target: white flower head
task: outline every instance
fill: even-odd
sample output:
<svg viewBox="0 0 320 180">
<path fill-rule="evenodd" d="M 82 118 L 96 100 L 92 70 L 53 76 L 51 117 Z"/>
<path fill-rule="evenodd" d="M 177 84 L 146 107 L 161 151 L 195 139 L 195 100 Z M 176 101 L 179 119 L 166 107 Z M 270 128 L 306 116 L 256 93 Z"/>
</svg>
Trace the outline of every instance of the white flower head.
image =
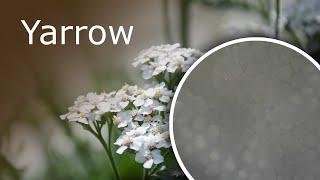
<svg viewBox="0 0 320 180">
<path fill-rule="evenodd" d="M 160 74 L 161 73 L 166 71 L 170 73 L 174 73 L 179 71 L 182 72 L 186 72 L 189 68 L 202 54 L 200 51 L 194 49 L 188 48 L 180 48 L 180 44 L 175 44 L 171 45 L 167 44 L 168 45 L 153 46 L 146 50 L 142 51 L 139 55 L 134 61 L 133 66 L 136 67 L 141 65 L 142 75 L 143 79 L 149 79 Z"/>
<path fill-rule="evenodd" d="M 104 113 L 108 111 L 108 106 L 106 103 L 105 105 L 101 104 L 106 98 L 106 94 L 104 93 L 99 94 L 90 92 L 92 93 L 89 93 L 85 96 L 80 96 L 75 100 L 74 105 L 68 108 L 69 112 L 59 117 L 63 120 L 67 119 L 70 121 L 74 121 L 85 124 L 88 124 L 90 120 L 94 121 L 96 120 L 100 120 L 100 116 Z"/>
<path fill-rule="evenodd" d="M 153 84 L 149 85 L 144 88 L 140 88 L 137 86 L 124 85 L 120 90 L 112 92 L 108 94 L 104 93 L 99 94 L 95 93 L 89 93 L 84 96 L 79 96 L 75 101 L 73 106 L 69 107 L 69 111 L 67 114 L 61 115 L 61 119 L 67 119 L 70 121 L 76 121 L 82 124 L 89 124 L 95 121 L 108 120 L 115 124 L 117 128 L 121 131 L 121 136 L 113 143 L 118 146 L 116 153 L 121 154 L 129 148 L 131 153 L 136 153 L 136 161 L 142 163 L 145 168 L 151 168 L 153 164 L 158 164 L 164 161 L 164 158 L 161 154 L 161 149 L 171 147 L 168 128 L 167 118 L 173 92 L 167 88 L 165 83 L 161 83 L 159 84 Z M 150 59 L 162 56 L 166 56 L 166 53 L 159 54 L 150 52 L 149 57 Z M 163 48 L 169 50 L 175 50 L 177 47 L 164 46 Z"/>
<path fill-rule="evenodd" d="M 153 98 L 155 94 L 155 93 L 152 89 L 151 87 L 150 89 L 146 90 L 141 94 L 136 97 L 133 103 L 136 107 L 143 106 L 143 107 L 147 107 L 153 104 Z"/>
</svg>

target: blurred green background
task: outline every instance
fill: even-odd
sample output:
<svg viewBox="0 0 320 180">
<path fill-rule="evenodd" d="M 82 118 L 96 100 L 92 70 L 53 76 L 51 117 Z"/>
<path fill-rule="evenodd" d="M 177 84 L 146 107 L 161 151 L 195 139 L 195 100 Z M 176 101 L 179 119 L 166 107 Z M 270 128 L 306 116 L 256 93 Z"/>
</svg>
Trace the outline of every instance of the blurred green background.
<svg viewBox="0 0 320 180">
<path fill-rule="evenodd" d="M 78 179 L 109 179 L 111 171 L 105 154 L 97 140 L 92 137 L 78 125 L 59 120 L 58 116 L 66 112 L 68 107 L 78 95 L 93 91 L 100 92 L 104 90 L 109 91 L 119 88 L 125 83 L 136 84 L 143 84 L 139 70 L 131 68 L 131 63 L 141 50 L 150 46 L 166 43 L 180 43 L 184 46 L 196 48 L 205 51 L 226 41 L 242 37 L 255 36 L 269 37 L 283 40 L 293 44 L 307 52 L 317 60 L 320 60 L 320 1 L 316 0 L 162 0 L 154 1 L 146 0 L 126 1 L 122 0 L 114 1 L 59 1 L 7 1 L 2 3 L 1 16 L 3 25 L 1 29 L 2 33 L 0 71 L 0 118 L 1 122 L 0 131 L 0 179 Z M 32 47 L 27 44 L 27 34 L 20 23 L 20 19 L 24 19 L 31 23 L 40 18 L 44 24 L 49 24 L 59 27 L 63 25 L 101 25 L 126 26 L 133 25 L 134 29 L 130 45 L 121 44 L 113 45 L 109 42 L 100 46 L 93 46 L 83 35 L 80 46 L 74 45 L 74 35 L 67 36 L 67 45 L 45 46 L 36 42 Z M 142 168 L 134 160 L 134 156 L 127 153 L 116 157 L 123 179 L 140 179 L 142 174 Z M 42 34 L 38 29 L 36 35 Z M 168 166 L 177 164 L 169 162 Z M 174 160 L 173 154 L 170 159 Z"/>
</svg>

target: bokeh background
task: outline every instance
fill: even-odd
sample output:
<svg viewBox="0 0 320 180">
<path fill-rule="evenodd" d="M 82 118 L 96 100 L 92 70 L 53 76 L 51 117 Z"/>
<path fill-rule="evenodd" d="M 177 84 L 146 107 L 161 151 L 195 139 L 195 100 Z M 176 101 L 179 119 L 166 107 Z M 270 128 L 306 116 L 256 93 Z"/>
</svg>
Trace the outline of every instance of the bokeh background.
<svg viewBox="0 0 320 180">
<path fill-rule="evenodd" d="M 109 91 L 121 87 L 124 83 L 141 84 L 141 79 L 138 71 L 131 66 L 132 61 L 142 49 L 165 43 L 179 43 L 183 46 L 197 48 L 204 51 L 231 39 L 250 36 L 260 36 L 276 38 L 292 43 L 309 53 L 316 59 L 320 59 L 320 1 L 316 0 L 179 0 L 93 1 L 61 1 L 41 1 L 37 0 L 25 1 L 14 1 L 1 2 L 1 30 L 0 93 L 0 179 L 105 179 L 109 176 L 108 163 L 102 158 L 104 154 L 98 142 L 78 126 L 59 120 L 58 116 L 66 112 L 67 108 L 78 95 L 93 91 Z M 81 45 L 75 45 L 73 32 L 67 33 L 66 45 L 45 46 L 39 43 L 40 29 L 36 31 L 35 42 L 33 46 L 28 45 L 28 36 L 20 21 L 24 19 L 29 23 L 34 22 L 38 19 L 42 20 L 40 25 L 49 24 L 58 28 L 64 25 L 101 25 L 105 27 L 122 25 L 126 27 L 133 25 L 134 29 L 130 45 L 121 44 L 113 45 L 109 42 L 99 46 L 95 46 L 89 43 L 87 36 L 81 36 Z M 117 158 L 118 163 L 123 165 L 120 171 L 133 179 L 139 177 L 143 169 L 137 168 L 132 156 L 127 154 Z"/>
</svg>

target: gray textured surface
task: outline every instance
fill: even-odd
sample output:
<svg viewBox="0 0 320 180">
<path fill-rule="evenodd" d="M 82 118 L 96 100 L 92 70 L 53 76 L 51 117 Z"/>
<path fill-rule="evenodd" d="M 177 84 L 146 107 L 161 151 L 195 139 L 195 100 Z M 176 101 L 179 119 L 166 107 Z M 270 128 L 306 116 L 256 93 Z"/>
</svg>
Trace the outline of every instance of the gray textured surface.
<svg viewBox="0 0 320 180">
<path fill-rule="evenodd" d="M 246 42 L 227 47 L 214 53 L 208 57 L 197 66 L 187 79 L 180 92 L 175 109 L 173 128 L 178 151 L 181 158 L 188 171 L 195 179 L 230 180 L 320 180 L 320 120 L 319 98 L 320 92 L 320 77 L 319 70 L 308 60 L 296 52 L 285 47 L 267 42 Z"/>
</svg>

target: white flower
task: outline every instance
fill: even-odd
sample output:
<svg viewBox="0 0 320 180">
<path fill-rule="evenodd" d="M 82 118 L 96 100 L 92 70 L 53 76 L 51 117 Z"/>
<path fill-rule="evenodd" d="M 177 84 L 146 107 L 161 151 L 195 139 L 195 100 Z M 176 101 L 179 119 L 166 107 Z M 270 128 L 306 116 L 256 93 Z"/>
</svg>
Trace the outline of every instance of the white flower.
<svg viewBox="0 0 320 180">
<path fill-rule="evenodd" d="M 155 94 L 155 93 L 151 88 L 149 89 L 144 91 L 142 94 L 138 95 L 133 103 L 136 107 L 142 106 L 146 107 L 150 106 L 153 102 L 153 99 L 152 99 Z"/>
<path fill-rule="evenodd" d="M 151 132 L 154 134 L 162 133 L 169 130 L 169 128 L 168 123 L 164 123 L 161 121 L 157 121 L 159 122 L 155 122 L 151 123 Z"/>
<path fill-rule="evenodd" d="M 116 152 L 119 154 L 122 154 L 125 150 L 129 148 L 135 150 L 135 151 L 139 151 L 142 145 L 142 137 L 135 137 L 125 134 L 123 135 L 121 135 L 114 144 L 120 146 Z"/>
<path fill-rule="evenodd" d="M 177 57 L 172 61 L 168 64 L 168 69 L 167 67 L 168 72 L 172 73 L 176 72 L 176 70 L 180 68 L 183 64 L 184 62 L 184 58 L 180 56 Z"/>
<path fill-rule="evenodd" d="M 166 110 L 167 108 L 167 106 L 163 104 L 156 100 L 153 100 L 153 104 L 151 106 L 152 110 L 155 111 L 160 111 L 161 112 Z"/>
<path fill-rule="evenodd" d="M 170 97 L 174 96 L 173 95 L 173 93 L 170 89 L 169 91 L 165 86 L 165 83 L 163 82 L 161 83 L 156 85 L 153 89 L 155 92 L 154 98 L 156 98 L 160 100 L 162 102 L 168 103 L 170 101 Z"/>
<path fill-rule="evenodd" d="M 143 148 L 136 154 L 135 159 L 136 161 L 140 163 L 144 163 L 143 167 L 147 169 L 149 169 L 151 168 L 153 164 L 159 164 L 163 162 L 164 161 L 164 157 L 161 155 L 161 151 L 157 149 L 152 151 L 148 150 L 150 149 Z"/>
<path fill-rule="evenodd" d="M 126 127 L 127 126 L 130 121 L 131 123 L 132 117 L 130 112 L 132 111 L 128 111 L 122 112 L 122 111 L 118 113 L 117 114 L 117 115 L 113 117 L 113 123 L 117 124 L 118 126 L 118 128 Z"/>
<path fill-rule="evenodd" d="M 115 98 L 115 103 L 120 109 L 124 109 L 129 103 L 132 98 L 132 97 L 127 94 L 126 91 L 127 90 L 121 89 L 116 93 L 116 94 L 114 98 Z"/>
<path fill-rule="evenodd" d="M 162 61 L 158 62 L 151 62 L 147 65 L 143 65 L 141 68 L 142 72 L 143 70 L 142 77 L 145 79 L 150 79 L 152 77 L 157 75 L 166 70 L 167 66 L 166 68 L 167 61 Z"/>
<path fill-rule="evenodd" d="M 149 133 L 149 134 L 143 137 L 144 143 L 144 147 L 148 148 L 149 149 L 154 149 L 156 147 L 157 141 L 158 139 L 151 133 Z"/>
</svg>

